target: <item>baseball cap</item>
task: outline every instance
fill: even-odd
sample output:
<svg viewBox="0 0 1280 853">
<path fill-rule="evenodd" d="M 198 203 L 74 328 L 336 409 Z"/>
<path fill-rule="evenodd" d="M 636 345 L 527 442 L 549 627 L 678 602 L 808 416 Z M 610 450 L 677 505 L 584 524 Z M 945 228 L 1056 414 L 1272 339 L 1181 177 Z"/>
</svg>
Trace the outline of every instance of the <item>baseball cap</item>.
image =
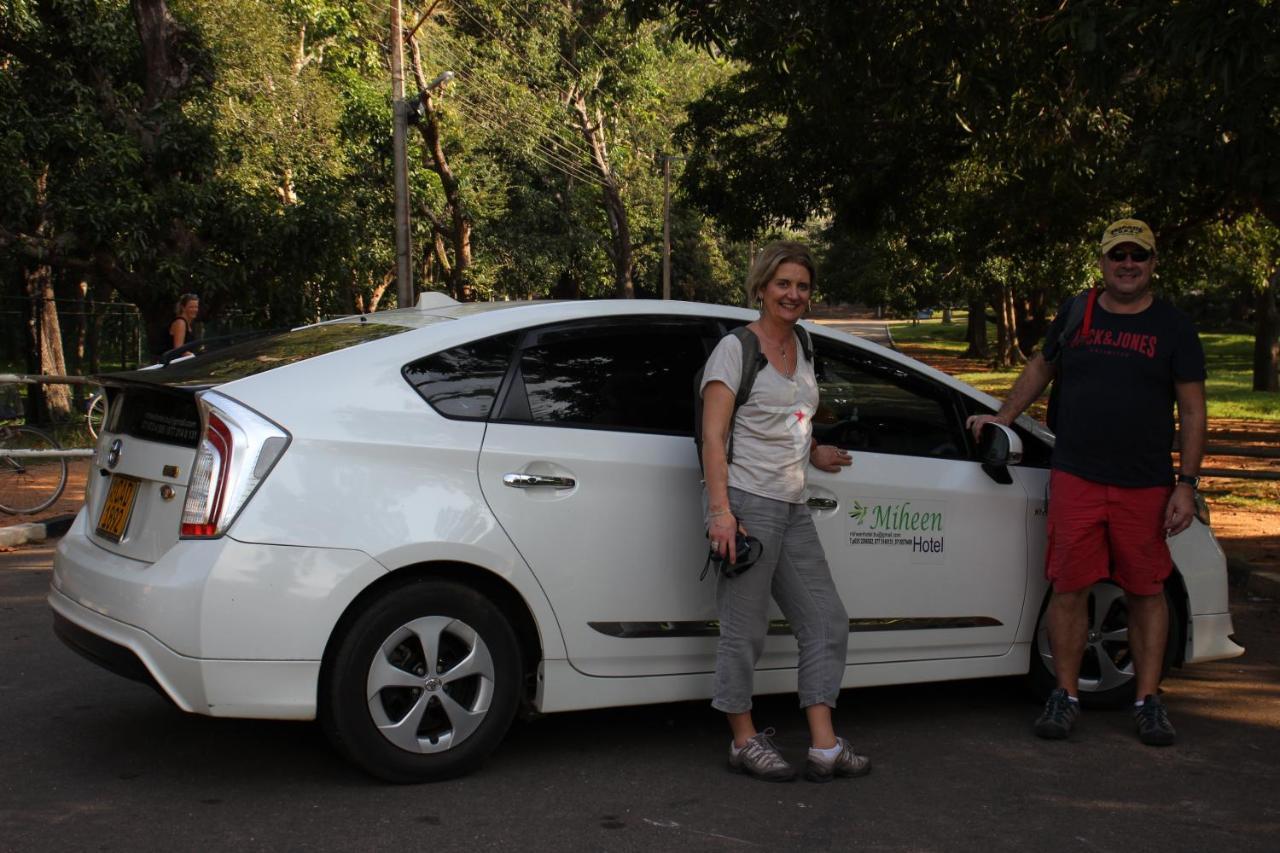
<svg viewBox="0 0 1280 853">
<path fill-rule="evenodd" d="M 1153 232 L 1145 222 L 1135 219 L 1120 219 L 1109 225 L 1103 232 L 1101 240 L 1101 252 L 1105 253 L 1115 246 L 1124 243 L 1133 243 L 1150 251 L 1155 251 L 1155 238 Z"/>
</svg>

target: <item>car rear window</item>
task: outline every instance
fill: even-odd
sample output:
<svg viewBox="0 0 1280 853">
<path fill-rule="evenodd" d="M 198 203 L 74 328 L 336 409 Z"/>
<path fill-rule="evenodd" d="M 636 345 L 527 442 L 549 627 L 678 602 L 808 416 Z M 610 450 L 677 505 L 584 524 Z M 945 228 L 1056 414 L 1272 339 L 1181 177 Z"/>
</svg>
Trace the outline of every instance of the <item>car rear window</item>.
<svg viewBox="0 0 1280 853">
<path fill-rule="evenodd" d="M 177 361 L 156 370 L 135 371 L 130 377 L 150 383 L 179 387 L 208 387 L 264 372 L 293 363 L 367 342 L 409 331 L 410 326 L 370 321 L 325 324 L 267 335 Z"/>
<path fill-rule="evenodd" d="M 513 332 L 473 342 L 425 357 L 405 366 L 402 374 L 429 405 L 445 417 L 468 420 L 482 420 L 488 417 L 519 335 Z"/>
</svg>

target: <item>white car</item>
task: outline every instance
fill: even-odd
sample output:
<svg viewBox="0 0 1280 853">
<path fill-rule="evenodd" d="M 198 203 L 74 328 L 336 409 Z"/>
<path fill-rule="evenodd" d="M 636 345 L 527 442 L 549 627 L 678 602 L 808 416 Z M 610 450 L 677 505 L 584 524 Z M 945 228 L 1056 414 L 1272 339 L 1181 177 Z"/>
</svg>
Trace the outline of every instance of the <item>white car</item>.
<svg viewBox="0 0 1280 853">
<path fill-rule="evenodd" d="M 338 747 L 367 771 L 396 782 L 437 779 L 471 770 L 499 743 L 520 706 L 544 712 L 708 698 L 718 633 L 712 580 L 698 580 L 707 553 L 692 425 L 693 375 L 725 330 L 755 318 L 748 310 L 678 302 L 625 301 L 459 304 L 437 297 L 416 308 L 354 317 L 269 336 L 153 368 L 103 377 L 111 412 L 96 448 L 83 509 L 57 548 L 50 600 L 59 636 L 95 661 L 156 686 L 184 711 L 223 717 L 319 720 Z M 807 498 L 850 619 L 844 687 L 1024 674 L 1047 690 L 1054 666 L 1044 635 L 1045 493 L 1052 436 L 1028 418 L 980 449 L 962 426 L 967 414 L 994 410 L 996 400 L 902 354 L 808 323 L 823 402 L 815 421 L 819 439 L 852 450 L 854 464 L 836 475 L 810 470 Z M 1223 554 L 1208 527 L 1199 520 L 1171 542 L 1177 569 L 1165 589 L 1172 611 L 1168 666 L 1235 657 Z M 1133 695 L 1123 596 L 1110 584 L 1097 585 L 1081 689 L 1087 699 L 1113 703 Z M 755 682 L 760 693 L 795 690 L 796 643 L 776 610 Z"/>
</svg>

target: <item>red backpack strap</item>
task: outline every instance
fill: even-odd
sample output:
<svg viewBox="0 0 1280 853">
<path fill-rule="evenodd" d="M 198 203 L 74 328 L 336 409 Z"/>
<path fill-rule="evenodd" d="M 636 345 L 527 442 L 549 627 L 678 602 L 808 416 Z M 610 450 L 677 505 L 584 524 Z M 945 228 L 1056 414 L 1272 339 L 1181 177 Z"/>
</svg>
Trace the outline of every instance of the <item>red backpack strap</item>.
<svg viewBox="0 0 1280 853">
<path fill-rule="evenodd" d="M 1093 309 L 1100 293 L 1100 289 L 1095 287 L 1089 291 L 1080 335 L 1087 336 L 1091 328 L 1091 324 Z"/>
</svg>

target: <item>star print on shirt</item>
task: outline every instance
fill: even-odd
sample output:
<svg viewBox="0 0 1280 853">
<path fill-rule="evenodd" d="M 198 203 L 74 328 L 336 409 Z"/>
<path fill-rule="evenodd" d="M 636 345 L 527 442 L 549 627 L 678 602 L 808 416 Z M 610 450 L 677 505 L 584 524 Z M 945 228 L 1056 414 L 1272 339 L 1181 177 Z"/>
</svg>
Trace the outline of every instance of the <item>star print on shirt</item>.
<svg viewBox="0 0 1280 853">
<path fill-rule="evenodd" d="M 802 410 L 798 410 L 793 413 L 795 417 L 798 425 L 799 424 L 804 422 L 805 414 Z"/>
</svg>

